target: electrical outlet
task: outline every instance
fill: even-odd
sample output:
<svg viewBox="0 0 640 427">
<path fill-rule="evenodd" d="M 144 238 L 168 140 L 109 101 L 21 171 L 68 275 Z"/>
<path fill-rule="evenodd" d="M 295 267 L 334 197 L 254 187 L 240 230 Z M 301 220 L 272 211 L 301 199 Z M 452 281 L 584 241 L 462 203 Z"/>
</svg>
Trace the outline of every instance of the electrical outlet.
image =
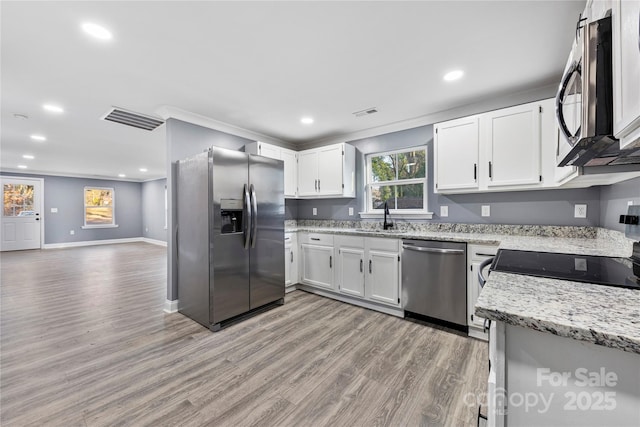
<svg viewBox="0 0 640 427">
<path fill-rule="evenodd" d="M 348 212 L 349 212 L 349 216 L 353 216 L 354 214 L 354 209 L 353 207 L 349 207 Z"/>
<path fill-rule="evenodd" d="M 440 206 L 440 217 L 448 217 L 449 213 L 448 206 L 444 205 L 442 206 Z"/>
<path fill-rule="evenodd" d="M 149 231 L 148 227 L 145 227 L 145 232 L 148 232 Z"/>
<path fill-rule="evenodd" d="M 51 213 L 56 213 L 58 212 L 58 208 L 53 208 L 53 206 L 50 210 Z"/>
<path fill-rule="evenodd" d="M 317 208 L 313 207 L 315 208 L 312 208 L 312 212 L 313 216 L 317 216 Z"/>
<path fill-rule="evenodd" d="M 482 205 L 481 210 L 481 216 L 484 217 L 489 217 L 490 215 L 490 205 Z"/>
<path fill-rule="evenodd" d="M 574 210 L 574 218 L 586 218 L 587 216 L 587 205 L 585 204 L 576 204 Z"/>
<path fill-rule="evenodd" d="M 75 234 L 75 230 L 71 229 L 73 230 L 70 230 L 69 234 L 70 232 L 70 235 L 74 235 Z"/>
</svg>

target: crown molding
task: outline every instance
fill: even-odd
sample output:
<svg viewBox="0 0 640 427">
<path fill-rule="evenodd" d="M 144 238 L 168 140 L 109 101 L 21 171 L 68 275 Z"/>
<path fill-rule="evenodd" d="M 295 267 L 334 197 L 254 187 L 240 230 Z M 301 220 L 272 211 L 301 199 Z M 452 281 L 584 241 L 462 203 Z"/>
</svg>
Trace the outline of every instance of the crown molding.
<svg viewBox="0 0 640 427">
<path fill-rule="evenodd" d="M 353 132 L 301 143 L 296 146 L 298 150 L 317 147 L 331 144 L 358 140 L 432 124 L 493 110 L 554 97 L 557 91 L 557 82 L 543 86 L 476 102 L 437 112 Z"/>
<path fill-rule="evenodd" d="M 189 123 L 212 129 L 237 136 L 255 141 L 268 143 L 295 150 L 297 146 L 288 142 L 257 132 L 256 132 L 214 119 L 195 113 L 172 106 L 166 105 L 155 110 L 155 113 L 166 121 L 171 118 L 180 120 Z"/>
</svg>

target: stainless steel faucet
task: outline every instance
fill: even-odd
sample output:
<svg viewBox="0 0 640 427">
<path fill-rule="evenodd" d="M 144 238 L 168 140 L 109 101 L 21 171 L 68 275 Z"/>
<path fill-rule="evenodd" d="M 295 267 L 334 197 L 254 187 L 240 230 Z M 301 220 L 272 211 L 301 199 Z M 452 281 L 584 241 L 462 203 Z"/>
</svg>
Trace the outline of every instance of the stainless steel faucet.
<svg viewBox="0 0 640 427">
<path fill-rule="evenodd" d="M 387 220 L 387 218 L 390 214 L 389 212 L 388 205 L 387 201 L 385 201 L 384 206 L 384 216 L 383 229 L 386 230 L 393 227 L 393 222 Z"/>
</svg>

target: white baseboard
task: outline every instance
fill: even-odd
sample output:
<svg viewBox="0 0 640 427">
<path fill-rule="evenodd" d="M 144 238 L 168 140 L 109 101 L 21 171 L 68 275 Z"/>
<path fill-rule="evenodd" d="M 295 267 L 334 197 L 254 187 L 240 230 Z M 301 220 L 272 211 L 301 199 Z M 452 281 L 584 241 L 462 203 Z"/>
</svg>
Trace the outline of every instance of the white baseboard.
<svg viewBox="0 0 640 427">
<path fill-rule="evenodd" d="M 82 241 L 74 242 L 70 242 L 47 244 L 43 244 L 42 247 L 44 249 L 53 249 L 75 247 L 89 246 L 100 245 L 115 244 L 126 243 L 134 243 L 143 242 L 156 245 L 167 247 L 167 242 L 159 240 L 152 239 L 141 237 L 137 237 L 133 238 L 109 239 L 102 240 Z"/>
<path fill-rule="evenodd" d="M 481 340 L 486 341 L 488 341 L 488 334 L 481 329 L 476 328 L 470 326 L 468 332 L 468 336 Z"/>
<path fill-rule="evenodd" d="M 290 285 L 285 287 L 285 294 L 297 290 L 296 285 Z"/>
<path fill-rule="evenodd" d="M 399 317 L 404 318 L 404 310 L 400 308 L 396 308 L 389 306 L 378 304 L 357 298 L 318 288 L 304 284 L 296 284 L 297 288 L 305 291 L 330 298 L 336 300 L 354 305 L 373 310 Z"/>
<path fill-rule="evenodd" d="M 155 239 L 145 238 L 143 236 L 142 241 L 151 244 L 167 247 L 167 242 L 165 241 L 157 240 Z"/>
<path fill-rule="evenodd" d="M 164 308 L 164 312 L 169 313 L 176 313 L 178 310 L 178 300 L 166 300 L 165 303 Z"/>
<path fill-rule="evenodd" d="M 140 237 L 134 238 L 108 239 L 102 240 L 82 241 L 47 244 L 43 244 L 43 249 L 55 249 L 59 248 L 80 247 L 84 246 L 105 245 L 109 244 L 130 243 L 140 242 L 142 241 Z"/>
</svg>

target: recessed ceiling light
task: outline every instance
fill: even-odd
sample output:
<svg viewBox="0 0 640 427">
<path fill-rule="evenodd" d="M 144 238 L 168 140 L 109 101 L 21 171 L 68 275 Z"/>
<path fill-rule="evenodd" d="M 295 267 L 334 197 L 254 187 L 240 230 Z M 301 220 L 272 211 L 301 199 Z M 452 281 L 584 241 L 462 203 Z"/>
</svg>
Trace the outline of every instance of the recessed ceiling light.
<svg viewBox="0 0 640 427">
<path fill-rule="evenodd" d="M 34 159 L 34 156 L 32 155 L 26 154 L 22 156 L 25 159 L 30 159 L 28 160 Z"/>
<path fill-rule="evenodd" d="M 94 23 L 88 22 L 82 24 L 83 31 L 95 38 L 102 40 L 108 40 L 112 39 L 112 34 L 110 31 L 103 27 Z"/>
<path fill-rule="evenodd" d="M 449 72 L 442 77 L 446 81 L 454 81 L 460 79 L 464 74 L 465 73 L 461 70 L 456 70 Z"/>
<path fill-rule="evenodd" d="M 302 117 L 300 120 L 301 123 L 307 125 L 312 124 L 314 123 L 314 119 L 311 117 Z"/>
<path fill-rule="evenodd" d="M 42 135 L 40 135 L 34 134 L 30 136 L 31 138 L 32 139 L 38 141 L 46 141 L 46 137 Z"/>
<path fill-rule="evenodd" d="M 121 173 L 122 174 L 118 174 L 118 177 L 122 178 L 126 177 L 126 175 Z"/>
<path fill-rule="evenodd" d="M 27 166 L 25 165 L 18 165 L 17 167 L 20 169 L 27 169 Z"/>
<path fill-rule="evenodd" d="M 64 111 L 65 110 L 61 107 L 57 105 L 51 104 L 44 104 L 43 107 L 46 110 L 50 112 L 57 113 L 63 113 Z"/>
<path fill-rule="evenodd" d="M 139 171 L 142 172 L 147 172 L 147 168 L 140 168 Z"/>
</svg>

